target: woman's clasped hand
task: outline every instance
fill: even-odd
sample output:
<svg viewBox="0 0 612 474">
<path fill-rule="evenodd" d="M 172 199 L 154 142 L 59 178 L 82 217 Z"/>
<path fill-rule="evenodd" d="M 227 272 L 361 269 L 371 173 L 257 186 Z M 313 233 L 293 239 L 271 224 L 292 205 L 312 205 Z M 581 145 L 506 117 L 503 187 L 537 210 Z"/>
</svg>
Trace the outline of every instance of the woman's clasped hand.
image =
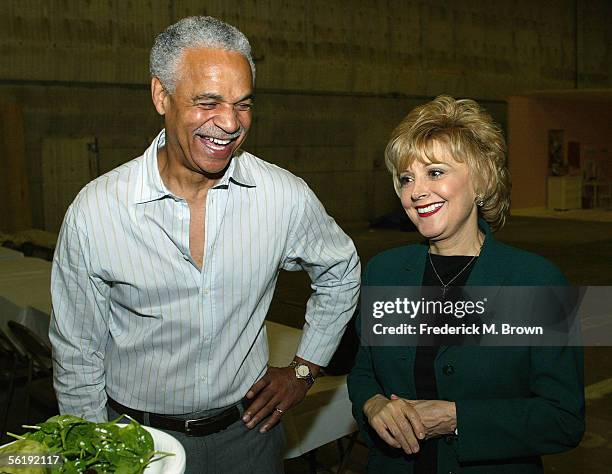
<svg viewBox="0 0 612 474">
<path fill-rule="evenodd" d="M 442 400 L 408 400 L 392 394 L 389 399 L 381 395 L 374 395 L 364 406 L 364 411 L 369 423 L 386 443 L 395 448 L 402 448 L 408 455 L 419 451 L 419 441 L 455 433 L 456 427 L 456 408 L 454 403 Z"/>
</svg>

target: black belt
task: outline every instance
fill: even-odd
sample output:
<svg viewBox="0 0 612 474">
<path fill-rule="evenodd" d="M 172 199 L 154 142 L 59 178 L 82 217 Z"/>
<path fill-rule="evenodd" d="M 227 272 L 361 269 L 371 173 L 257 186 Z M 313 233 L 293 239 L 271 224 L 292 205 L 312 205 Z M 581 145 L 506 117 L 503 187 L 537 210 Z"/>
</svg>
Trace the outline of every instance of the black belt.
<svg viewBox="0 0 612 474">
<path fill-rule="evenodd" d="M 148 413 L 149 420 L 148 425 L 155 428 L 184 433 L 188 436 L 199 437 L 205 436 L 222 431 L 237 421 L 241 419 L 239 408 L 235 405 L 212 416 L 205 418 L 184 420 L 172 416 L 152 413 Z M 108 397 L 107 404 L 115 411 L 120 414 L 125 414 L 130 416 L 143 425 L 145 412 L 127 407 Z M 243 399 L 240 403 L 245 410 L 252 400 Z"/>
</svg>

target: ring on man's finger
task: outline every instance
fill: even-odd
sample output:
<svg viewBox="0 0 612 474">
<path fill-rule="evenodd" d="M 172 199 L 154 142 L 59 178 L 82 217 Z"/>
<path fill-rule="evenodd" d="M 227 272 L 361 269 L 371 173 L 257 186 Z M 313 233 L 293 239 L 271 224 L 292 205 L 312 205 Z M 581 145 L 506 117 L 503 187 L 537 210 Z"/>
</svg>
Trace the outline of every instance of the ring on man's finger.
<svg viewBox="0 0 612 474">
<path fill-rule="evenodd" d="M 281 415 L 283 415 L 284 412 L 285 411 L 277 407 L 275 409 L 276 413 L 277 412 Z"/>
</svg>

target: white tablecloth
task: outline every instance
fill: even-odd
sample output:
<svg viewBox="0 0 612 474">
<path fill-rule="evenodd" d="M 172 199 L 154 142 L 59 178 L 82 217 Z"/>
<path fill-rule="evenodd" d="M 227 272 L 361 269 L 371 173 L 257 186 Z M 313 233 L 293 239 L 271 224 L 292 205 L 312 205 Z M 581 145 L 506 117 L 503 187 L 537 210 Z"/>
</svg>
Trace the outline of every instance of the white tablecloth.
<svg viewBox="0 0 612 474">
<path fill-rule="evenodd" d="M 0 260 L 0 296 L 1 296 L 17 305 L 25 308 L 32 307 L 43 313 L 50 314 L 51 310 L 50 285 L 51 269 L 51 262 L 36 258 L 26 257 L 16 259 L 10 259 Z"/>
<path fill-rule="evenodd" d="M 51 312 L 50 283 L 51 263 L 41 259 L 27 257 L 7 259 L 0 260 L 0 326 L 6 333 L 8 320 L 14 320 L 30 328 L 47 342 L 49 342 L 48 336 L 49 316 Z"/>
<path fill-rule="evenodd" d="M 283 420 L 287 437 L 286 459 L 296 457 L 353 432 L 357 429 L 351 414 L 351 406 L 348 396 L 345 376 L 326 376 L 318 379 L 309 391 L 305 400 L 284 415 Z M 19 259 L 0 260 L 0 325 L 5 327 L 8 320 L 14 319 L 27 326 L 48 342 L 48 329 L 51 310 L 50 283 L 51 263 L 40 259 L 26 257 Z M 298 345 L 302 330 L 267 321 L 267 333 L 270 346 L 270 366 L 286 366 L 292 360 Z"/>
<path fill-rule="evenodd" d="M 287 448 L 285 458 L 291 458 L 299 456 L 327 443 L 348 435 L 357 430 L 356 425 L 351 413 L 351 407 L 346 384 L 346 376 L 325 376 L 318 379 L 308 393 L 304 401 L 283 415 L 283 421 L 287 437 Z M 272 322 L 266 322 L 270 349 L 270 365 L 277 366 L 286 366 L 294 358 L 301 334 L 301 330 Z"/>
<path fill-rule="evenodd" d="M 19 258 L 19 259 L 24 257 L 24 256 L 21 252 L 11 249 L 4 247 L 0 247 L 0 260 L 12 259 Z"/>
</svg>

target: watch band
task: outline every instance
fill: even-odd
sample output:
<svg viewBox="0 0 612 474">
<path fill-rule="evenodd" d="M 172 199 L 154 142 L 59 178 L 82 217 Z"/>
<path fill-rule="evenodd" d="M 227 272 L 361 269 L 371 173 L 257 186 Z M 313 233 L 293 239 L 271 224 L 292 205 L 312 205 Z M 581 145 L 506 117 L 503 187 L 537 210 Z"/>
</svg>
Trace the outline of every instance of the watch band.
<svg viewBox="0 0 612 474">
<path fill-rule="evenodd" d="M 305 364 L 299 362 L 294 359 L 289 365 L 289 367 L 293 368 L 295 372 L 296 378 L 303 380 L 305 380 L 309 387 L 313 385 L 315 381 L 315 379 L 310 370 L 309 366 Z"/>
</svg>

